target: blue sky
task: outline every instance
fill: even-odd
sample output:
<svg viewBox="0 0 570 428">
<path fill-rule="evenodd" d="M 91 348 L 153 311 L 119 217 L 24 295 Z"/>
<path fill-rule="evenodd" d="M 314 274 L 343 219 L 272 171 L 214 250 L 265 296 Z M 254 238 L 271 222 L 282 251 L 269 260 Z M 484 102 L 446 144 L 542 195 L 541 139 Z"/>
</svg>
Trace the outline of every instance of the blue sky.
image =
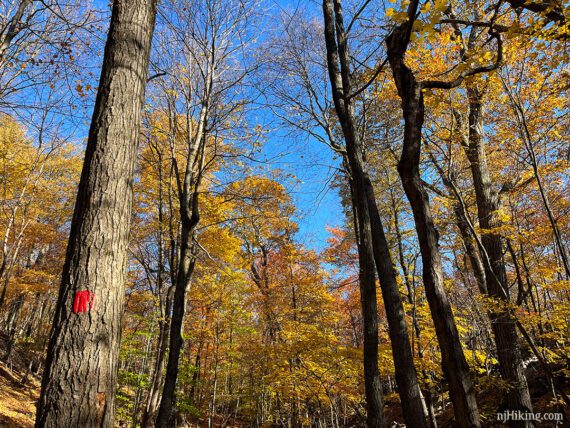
<svg viewBox="0 0 570 428">
<path fill-rule="evenodd" d="M 299 226 L 298 241 L 310 248 L 318 250 L 326 246 L 326 239 L 330 236 L 326 230 L 326 226 L 339 226 L 343 224 L 344 218 L 339 196 L 336 190 L 330 188 L 330 183 L 339 165 L 338 160 L 334 160 L 331 150 L 311 137 L 295 134 L 291 135 L 290 130 L 270 132 L 269 139 L 263 149 L 263 154 L 270 160 L 270 166 L 281 169 L 298 177 L 298 182 L 289 188 L 292 198 L 299 211 L 297 218 Z M 268 5 L 272 9 L 270 13 L 280 13 L 280 9 L 287 12 L 310 9 L 314 6 L 315 14 L 320 13 L 320 6 L 318 2 L 304 2 L 300 0 L 269 0 Z M 268 109 L 266 114 L 271 115 Z"/>
<path fill-rule="evenodd" d="M 272 131 L 266 134 L 267 140 L 259 155 L 260 161 L 268 160 L 263 169 L 281 169 L 284 173 L 294 175 L 298 180 L 290 180 L 286 186 L 298 210 L 296 217 L 299 227 L 297 241 L 309 248 L 319 250 L 325 246 L 328 235 L 325 227 L 343 224 L 343 214 L 337 192 L 329 186 L 339 161 L 335 161 L 329 148 L 307 136 L 292 134 L 290 129 L 279 129 L 270 110 L 260 108 L 251 117 L 255 120 L 249 124 L 253 126 L 260 124 L 271 127 Z M 69 83 L 69 89 L 73 90 L 75 79 L 82 79 L 83 84 L 89 83 L 92 87 L 96 87 L 102 61 L 104 42 L 111 11 L 107 0 L 93 0 L 92 5 L 102 11 L 107 11 L 107 16 L 102 17 L 102 27 L 92 40 L 90 50 L 80 59 L 84 73 L 89 69 L 92 73 L 91 77 L 76 75 Z M 78 108 L 75 112 L 75 118 L 67 117 L 65 126 L 61 130 L 73 136 L 80 145 L 87 137 L 93 104 L 96 98 L 93 92 L 80 100 L 72 94 Z M 306 3 L 299 0 L 265 0 L 264 4 L 268 10 L 268 14 L 275 16 L 284 11 L 295 11 L 300 7 L 314 9 L 316 15 L 321 12 L 317 2 Z"/>
<path fill-rule="evenodd" d="M 317 250 L 323 248 L 329 235 L 325 226 L 340 226 L 343 222 L 343 215 L 338 192 L 330 187 L 330 181 L 333 177 L 338 163 L 333 157 L 329 148 L 311 138 L 297 137 L 292 137 L 275 132 L 271 134 L 263 150 L 263 155 L 270 159 L 269 166 L 283 170 L 294 175 L 299 180 L 287 187 L 298 210 L 297 221 L 299 225 L 298 241 L 309 247 Z"/>
</svg>

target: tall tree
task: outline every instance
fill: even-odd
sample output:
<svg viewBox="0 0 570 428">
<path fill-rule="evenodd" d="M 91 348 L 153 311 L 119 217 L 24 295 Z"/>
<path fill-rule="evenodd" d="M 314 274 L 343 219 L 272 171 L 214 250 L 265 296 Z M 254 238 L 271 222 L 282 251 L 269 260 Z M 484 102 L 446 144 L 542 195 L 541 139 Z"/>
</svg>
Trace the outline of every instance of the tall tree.
<svg viewBox="0 0 570 428">
<path fill-rule="evenodd" d="M 365 390 L 367 402 L 367 426 L 372 427 L 385 425 L 383 414 L 382 396 L 378 368 L 378 326 L 376 300 L 376 285 L 375 272 L 378 271 L 389 327 L 390 338 L 392 343 L 396 375 L 405 420 L 409 426 L 423 427 L 425 417 L 404 315 L 403 307 L 396 280 L 396 276 L 383 226 L 376 203 L 372 183 L 365 169 L 361 137 L 356 125 L 354 101 L 357 91 L 354 87 L 350 59 L 347 33 L 344 26 L 342 5 L 340 0 L 323 0 L 323 6 L 325 39 L 327 54 L 327 64 L 335 110 L 341 127 L 346 149 L 344 161 L 348 176 L 359 257 L 359 276 L 361 291 L 361 302 L 364 325 L 364 356 Z"/>
<path fill-rule="evenodd" d="M 467 120 L 463 121 L 458 112 L 453 115 L 460 125 L 460 141 L 469 163 L 474 189 L 479 225 L 482 230 L 478 248 L 468 248 L 468 252 L 473 260 L 478 254 L 485 273 L 478 272 L 477 276 L 485 281 L 485 286 L 480 288 L 487 295 L 496 301 L 496 305 L 488 310 L 494 336 L 501 375 L 510 386 L 505 395 L 505 406 L 510 410 L 532 411 L 531 399 L 524 371 L 522 354 L 518 341 L 516 319 L 510 307 L 510 297 L 503 241 L 500 229 L 502 222 L 500 213 L 502 209 L 501 193 L 503 189 L 513 188 L 513 185 L 499 185 L 493 181 L 487 158 L 487 150 L 484 132 L 484 112 L 485 96 L 489 88 L 488 82 L 480 82 L 475 79 L 469 79 L 465 84 L 467 99 Z M 472 26 L 466 41 L 463 37 L 459 25 L 454 23 L 454 33 L 461 45 L 460 50 L 461 59 L 466 63 L 469 59 L 468 52 L 477 51 L 476 40 L 485 32 L 476 26 Z M 532 423 L 521 421 L 512 425 L 519 426 L 532 426 Z M 498 59 L 502 58 L 502 46 L 498 38 Z M 459 209 L 460 215 L 467 221 L 467 214 L 463 209 Z M 495 37 L 490 26 L 489 36 Z M 471 264 L 476 272 L 476 262 Z M 461 129 L 464 121 L 467 126 Z M 454 19 L 451 12 L 449 18 Z"/>
<path fill-rule="evenodd" d="M 179 167 L 173 157 L 174 176 L 178 189 L 179 217 L 181 226 L 177 270 L 172 306 L 172 316 L 170 328 L 170 345 L 163 392 L 155 426 L 164 427 L 171 426 L 174 417 L 176 384 L 181 350 L 183 345 L 182 331 L 185 307 L 186 294 L 194 272 L 198 248 L 195 237 L 196 228 L 200 220 L 200 194 L 204 175 L 218 159 L 219 145 L 232 132 L 237 133 L 240 111 L 247 102 L 243 97 L 238 96 L 242 82 L 251 70 L 242 55 L 251 38 L 246 25 L 251 25 L 256 1 L 240 1 L 202 0 L 196 1 L 172 2 L 172 15 L 168 17 L 169 31 L 167 36 L 180 42 L 180 50 L 183 59 L 172 72 L 170 92 L 176 94 L 169 106 L 173 132 L 180 128 L 185 138 L 185 165 Z M 227 131 L 231 122 L 236 129 Z"/>
<path fill-rule="evenodd" d="M 450 394 L 454 407 L 456 422 L 460 427 L 480 427 L 480 419 L 473 386 L 450 303 L 443 285 L 443 269 L 439 245 L 439 235 L 435 227 L 428 197 L 420 175 L 420 166 L 422 135 L 422 128 L 425 118 L 424 91 L 428 89 L 449 89 L 459 86 L 466 77 L 495 69 L 501 61 L 501 46 L 499 37 L 490 31 L 491 39 L 497 39 L 499 50 L 496 62 L 488 66 L 470 67 L 463 71 L 453 80 L 448 82 L 432 81 L 418 81 L 414 72 L 404 61 L 419 8 L 419 1 L 411 1 L 404 15 L 406 19 L 395 28 L 386 39 L 388 58 L 399 95 L 402 100 L 402 108 L 404 123 L 404 132 L 402 153 L 398 165 L 398 169 L 404 189 L 412 209 L 422 257 L 424 285 L 442 354 L 442 366 L 450 386 Z"/>
<path fill-rule="evenodd" d="M 359 25 L 366 20 L 366 1 L 359 13 L 354 15 L 350 27 L 342 28 L 334 22 L 343 39 L 353 38 L 354 55 L 360 57 L 366 64 L 362 65 L 358 59 L 343 57 L 344 72 L 350 74 L 344 86 L 338 88 L 336 100 L 331 90 L 331 83 L 326 56 L 327 44 L 321 27 L 297 13 L 287 17 L 284 33 L 272 40 L 267 57 L 271 58 L 261 86 L 274 113 L 289 127 L 312 137 L 317 141 L 330 147 L 334 153 L 340 155 L 343 163 L 342 176 L 346 181 L 347 194 L 346 207 L 357 203 L 351 199 L 351 195 L 359 197 L 370 220 L 371 237 L 368 242 L 373 248 L 365 250 L 361 239 L 360 251 L 369 251 L 373 258 L 367 265 L 371 272 L 371 278 L 378 274 L 387 317 L 393 357 L 395 361 L 396 379 L 403 409 L 407 424 L 423 424 L 422 406 L 400 292 L 398 288 L 397 273 L 394 268 L 377 203 L 374 189 L 368 174 L 368 160 L 364 142 L 373 126 L 364 112 L 368 112 L 372 103 L 370 73 L 377 77 L 378 70 L 369 66 L 369 60 L 359 51 L 360 34 Z M 359 230 L 355 215 L 348 215 L 355 231 Z M 358 177 L 357 189 L 352 189 L 350 183 L 353 177 Z M 352 125 L 352 130 L 345 126 L 349 121 Z M 334 51 L 336 41 L 329 47 Z M 342 3 L 338 7 L 342 16 Z M 335 110 L 335 102 L 340 106 Z M 344 102 L 349 108 L 342 107 Z"/>
<path fill-rule="evenodd" d="M 156 11 L 156 0 L 134 0 L 127 2 L 114 0 L 113 7 L 96 102 L 88 138 L 84 164 L 79 186 L 66 257 L 44 372 L 41 393 L 37 408 L 36 427 L 60 426 L 63 420 L 67 426 L 112 426 L 114 421 L 116 376 L 124 299 L 125 270 L 132 201 L 132 185 L 142 109 L 147 79 L 147 71 Z"/>
<path fill-rule="evenodd" d="M 172 117 L 162 112 L 152 112 L 144 122 L 146 146 L 142 150 L 140 177 L 135 188 L 135 196 L 138 191 L 138 205 L 135 210 L 139 216 L 137 227 L 133 229 L 131 242 L 134 247 L 133 255 L 139 265 L 144 267 L 145 275 L 152 292 L 157 300 L 158 335 L 154 360 L 154 368 L 151 376 L 150 387 L 142 417 L 141 424 L 145 428 L 153 425 L 159 407 L 169 342 L 169 334 L 172 294 L 177 262 L 178 231 L 180 226 L 176 214 L 177 209 L 174 205 L 175 190 L 171 157 L 177 149 L 176 144 L 180 145 L 184 143 L 180 133 L 170 129 Z M 149 200 L 153 201 L 155 205 L 150 204 Z"/>
<path fill-rule="evenodd" d="M 496 232 L 501 223 L 499 212 L 501 207 L 500 196 L 493 185 L 488 165 L 483 130 L 483 96 L 484 90 L 473 84 L 467 84 L 468 108 L 468 129 L 465 133 L 463 144 L 470 165 L 475 192 L 479 224 L 483 232 L 481 237 L 485 273 L 487 295 L 498 300 L 497 308 L 490 309 L 489 315 L 494 335 L 499 363 L 502 377 L 512 385 L 506 393 L 506 405 L 509 410 L 519 410 L 532 411 L 531 399 L 524 373 L 521 350 L 518 344 L 518 337 L 516 329 L 516 320 L 509 307 L 510 302 L 502 236 Z M 520 422 L 519 426 L 532 426 L 532 424 Z"/>
</svg>

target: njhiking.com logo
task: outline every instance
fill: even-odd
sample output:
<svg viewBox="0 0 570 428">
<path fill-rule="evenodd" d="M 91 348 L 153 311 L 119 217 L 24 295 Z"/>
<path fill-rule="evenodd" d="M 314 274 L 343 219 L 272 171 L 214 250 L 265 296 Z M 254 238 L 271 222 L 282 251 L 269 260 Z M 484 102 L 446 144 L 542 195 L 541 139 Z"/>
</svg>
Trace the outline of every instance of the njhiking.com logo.
<svg viewBox="0 0 570 428">
<path fill-rule="evenodd" d="M 561 425 L 563 421 L 563 413 L 543 413 L 537 412 L 537 413 L 525 411 L 517 410 L 507 410 L 497 414 L 497 421 L 506 423 L 512 421 L 526 421 L 539 423 L 546 422 L 555 422 L 557 426 L 559 422 Z"/>
</svg>

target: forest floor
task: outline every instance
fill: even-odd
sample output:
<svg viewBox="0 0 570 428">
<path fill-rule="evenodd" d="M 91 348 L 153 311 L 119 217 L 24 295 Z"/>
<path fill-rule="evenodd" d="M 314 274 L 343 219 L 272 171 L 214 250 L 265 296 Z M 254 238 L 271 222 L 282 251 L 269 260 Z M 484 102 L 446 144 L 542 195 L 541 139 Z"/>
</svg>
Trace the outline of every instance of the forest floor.
<svg viewBox="0 0 570 428">
<path fill-rule="evenodd" d="M 39 395 L 41 382 L 39 376 L 28 370 L 39 362 L 42 356 L 27 349 L 25 344 L 18 344 L 13 347 L 7 362 L 5 357 L 8 347 L 8 337 L 0 332 L 0 355 L 2 359 L 0 363 L 0 427 L 19 428 L 33 428 L 35 419 L 35 405 Z"/>
<path fill-rule="evenodd" d="M 24 385 L 21 381 L 26 375 L 18 370 L 12 370 L 4 364 L 0 362 L 0 427 L 21 428 L 30 428 L 34 426 L 35 407 L 35 403 L 38 398 L 40 389 L 40 384 L 39 380 L 29 375 Z"/>
</svg>

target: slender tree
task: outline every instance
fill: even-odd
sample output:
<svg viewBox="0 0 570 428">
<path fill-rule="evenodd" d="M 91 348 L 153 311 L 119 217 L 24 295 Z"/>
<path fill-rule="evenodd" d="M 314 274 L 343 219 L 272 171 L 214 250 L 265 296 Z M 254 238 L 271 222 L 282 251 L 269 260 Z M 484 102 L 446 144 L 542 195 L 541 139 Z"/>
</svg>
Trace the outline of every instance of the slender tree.
<svg viewBox="0 0 570 428">
<path fill-rule="evenodd" d="M 463 427 L 480 427 L 480 419 L 473 386 L 450 303 L 443 285 L 443 269 L 438 240 L 439 236 L 434 224 L 428 196 L 420 175 L 420 166 L 422 131 L 425 115 L 423 91 L 427 89 L 449 89 L 459 86 L 467 76 L 495 69 L 501 61 L 501 51 L 500 38 L 490 31 L 491 38 L 496 38 L 499 46 L 499 52 L 496 62 L 488 66 L 469 68 L 453 80 L 448 82 L 432 81 L 418 81 L 413 71 L 404 61 L 419 6 L 419 1 L 413 1 L 408 5 L 406 22 L 399 24 L 386 39 L 388 58 L 399 95 L 402 100 L 402 108 L 404 123 L 404 132 L 402 153 L 398 165 L 398 171 L 413 212 L 422 258 L 424 285 L 442 355 L 442 367 L 450 385 L 450 396 L 453 403 L 457 426 Z"/>
<path fill-rule="evenodd" d="M 377 272 L 387 317 L 393 358 L 395 362 L 396 380 L 406 423 L 411 426 L 423 425 L 422 399 L 419 390 L 398 282 L 378 207 L 373 186 L 368 175 L 364 144 L 370 125 L 366 115 L 359 115 L 363 111 L 368 111 L 370 101 L 359 95 L 368 92 L 372 82 L 362 82 L 363 71 L 367 68 L 351 58 L 339 56 L 336 41 L 329 39 L 329 47 L 322 33 L 323 29 L 296 14 L 289 18 L 285 28 L 285 34 L 272 40 L 267 57 L 271 58 L 261 86 L 263 92 L 267 97 L 267 103 L 281 120 L 291 128 L 311 136 L 317 141 L 328 146 L 341 157 L 343 162 L 342 175 L 346 179 L 347 205 L 359 204 L 364 207 L 362 225 L 371 231 L 371 237 L 356 240 L 359 253 L 366 253 L 374 260 L 365 262 L 366 269 L 371 269 L 368 277 L 372 282 Z M 342 3 L 336 6 L 340 13 L 330 17 L 340 39 L 346 40 L 353 29 L 353 34 L 358 32 L 352 24 L 349 28 L 342 27 Z M 331 82 L 329 69 L 336 66 L 334 62 L 327 64 L 326 53 L 328 48 L 337 59 L 336 70 L 332 74 L 337 77 L 344 72 L 348 79 L 338 87 L 336 79 Z M 359 16 L 365 12 L 366 4 L 362 3 L 361 12 L 353 17 L 353 23 L 360 21 Z M 355 233 L 359 231 L 357 215 L 351 215 Z M 337 98 L 332 96 L 331 86 L 336 89 Z M 340 23 L 334 22 L 340 15 Z M 372 247 L 366 249 L 365 242 Z M 333 38 L 338 35 L 333 31 Z"/>
<path fill-rule="evenodd" d="M 75 426 L 114 426 L 116 375 L 118 361 L 124 298 L 124 289 L 127 248 L 132 202 L 132 185 L 139 130 L 156 9 L 156 0 L 134 0 L 127 2 L 114 0 L 110 26 L 104 55 L 103 64 L 71 228 L 67 252 L 43 377 L 41 393 L 37 408 L 36 427 Z"/>
<path fill-rule="evenodd" d="M 509 410 L 521 410 L 532 411 L 532 404 L 526 378 L 524 374 L 521 350 L 518 344 L 516 320 L 508 306 L 510 301 L 502 236 L 494 231 L 502 223 L 498 214 L 501 206 L 500 196 L 493 185 L 487 161 L 486 148 L 483 133 L 483 90 L 470 83 L 467 87 L 469 109 L 468 114 L 468 122 L 469 126 L 463 141 L 463 145 L 470 165 L 475 192 L 479 224 L 483 231 L 481 241 L 485 257 L 488 263 L 484 263 L 487 294 L 498 301 L 497 308 L 492 308 L 489 313 L 495 340 L 501 376 L 513 386 L 506 393 L 506 405 Z M 531 426 L 534 424 L 521 422 L 516 426 Z"/>
<path fill-rule="evenodd" d="M 361 302 L 364 324 L 364 356 L 365 390 L 367 402 L 367 423 L 369 427 L 381 426 L 386 423 L 383 418 L 382 397 L 378 368 L 378 322 L 377 317 L 375 272 L 378 271 L 389 327 L 390 338 L 393 346 L 397 380 L 405 420 L 409 426 L 423 427 L 425 417 L 404 315 L 403 307 L 396 280 L 396 276 L 382 222 L 378 210 L 371 181 L 364 167 L 362 143 L 356 124 L 354 109 L 355 90 L 353 86 L 347 35 L 343 19 L 342 5 L 340 0 L 324 0 L 323 5 L 325 38 L 327 54 L 327 64 L 335 110 L 340 124 L 345 142 L 346 151 L 344 162 L 348 175 L 359 258 L 359 273 L 361 292 Z"/>
<path fill-rule="evenodd" d="M 512 386 L 505 393 L 505 406 L 510 410 L 519 410 L 532 411 L 532 404 L 523 366 L 522 352 L 518 343 L 516 320 L 509 307 L 510 301 L 506 264 L 504 257 L 503 238 L 497 231 L 502 222 L 499 213 L 502 206 L 500 190 L 504 187 L 493 182 L 487 160 L 487 151 L 484 133 L 484 99 L 489 85 L 472 80 L 465 82 L 467 98 L 467 129 L 462 129 L 463 120 L 456 111 L 454 117 L 460 126 L 460 141 L 469 163 L 472 177 L 479 224 L 481 228 L 480 247 L 474 248 L 467 247 L 467 251 L 472 260 L 472 265 L 479 282 L 484 278 L 485 285 L 480 287 L 481 291 L 498 302 L 498 307 L 489 309 L 489 316 L 496 346 L 501 376 Z M 475 41 L 481 30 L 475 26 L 471 28 L 469 37 L 464 41 L 458 24 L 453 24 L 456 36 L 461 43 L 460 53 L 463 61 L 468 61 L 467 52 L 476 48 Z M 462 225 L 466 227 L 469 222 L 466 211 L 460 208 L 456 211 L 463 219 Z M 518 422 L 516 426 L 532 426 L 532 423 Z M 480 266 L 475 261 L 479 255 Z M 498 59 L 503 54 L 499 50 Z M 483 272 L 478 271 L 482 264 Z M 452 181 L 446 184 L 453 186 Z M 453 191 L 459 195 L 455 187 Z"/>
<path fill-rule="evenodd" d="M 218 146 L 223 137 L 229 134 L 227 127 L 230 122 L 238 123 L 239 111 L 246 103 L 243 98 L 238 100 L 234 97 L 250 70 L 240 55 L 251 39 L 246 29 L 255 9 L 255 2 L 210 0 L 173 2 L 172 15 L 169 19 L 169 36 L 180 42 L 181 52 L 186 64 L 172 72 L 170 91 L 176 93 L 175 100 L 171 105 L 169 114 L 173 132 L 182 129 L 186 154 L 184 169 L 179 167 L 173 156 L 174 179 L 178 188 L 180 232 L 177 269 L 172 304 L 172 315 L 170 325 L 169 352 L 164 385 L 156 421 L 156 427 L 167 427 L 172 425 L 176 406 L 176 386 L 183 343 L 182 333 L 187 291 L 194 273 L 199 246 L 196 242 L 196 228 L 200 220 L 200 195 L 203 177 L 218 159 Z"/>
</svg>

